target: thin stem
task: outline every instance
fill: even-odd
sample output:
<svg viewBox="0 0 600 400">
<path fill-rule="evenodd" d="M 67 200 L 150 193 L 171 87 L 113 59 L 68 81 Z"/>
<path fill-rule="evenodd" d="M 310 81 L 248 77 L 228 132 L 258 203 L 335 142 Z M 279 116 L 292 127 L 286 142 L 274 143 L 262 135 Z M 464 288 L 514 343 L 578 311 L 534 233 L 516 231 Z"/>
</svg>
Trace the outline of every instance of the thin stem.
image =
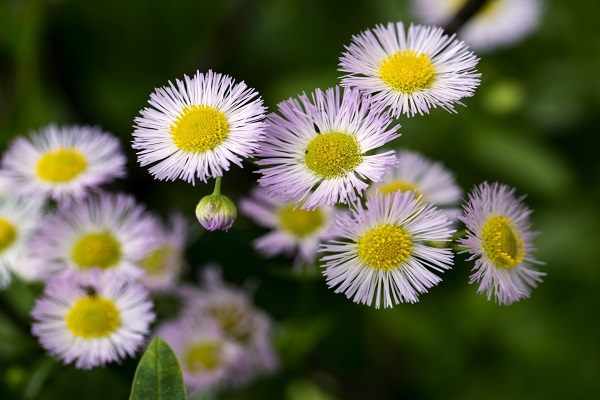
<svg viewBox="0 0 600 400">
<path fill-rule="evenodd" d="M 220 195 L 221 193 L 221 176 L 217 176 L 215 180 L 215 184 L 214 189 L 212 194 L 215 195 Z"/>
<path fill-rule="evenodd" d="M 466 2 L 452 18 L 448 22 L 445 26 L 444 29 L 447 33 L 452 34 L 458 32 L 462 26 L 478 12 L 489 0 L 467 0 Z"/>
</svg>

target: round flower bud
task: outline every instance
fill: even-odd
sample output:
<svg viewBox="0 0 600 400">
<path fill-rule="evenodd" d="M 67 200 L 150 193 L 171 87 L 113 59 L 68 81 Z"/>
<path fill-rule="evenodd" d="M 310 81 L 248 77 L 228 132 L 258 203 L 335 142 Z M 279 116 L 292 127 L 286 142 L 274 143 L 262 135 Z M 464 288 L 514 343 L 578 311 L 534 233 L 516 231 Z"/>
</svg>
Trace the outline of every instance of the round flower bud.
<svg viewBox="0 0 600 400">
<path fill-rule="evenodd" d="M 196 216 L 202 226 L 209 231 L 221 230 L 226 231 L 232 226 L 237 216 L 237 210 L 235 204 L 228 197 L 218 194 L 214 194 L 203 197 L 196 206 Z"/>
</svg>

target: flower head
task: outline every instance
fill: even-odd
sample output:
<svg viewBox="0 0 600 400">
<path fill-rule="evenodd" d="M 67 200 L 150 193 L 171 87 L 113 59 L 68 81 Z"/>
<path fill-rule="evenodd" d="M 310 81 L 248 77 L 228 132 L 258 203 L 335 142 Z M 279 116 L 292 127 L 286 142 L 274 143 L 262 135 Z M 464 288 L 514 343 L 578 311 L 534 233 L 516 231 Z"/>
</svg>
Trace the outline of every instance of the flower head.
<svg viewBox="0 0 600 400">
<path fill-rule="evenodd" d="M 77 369 L 87 369 L 123 359 L 126 355 L 133 356 L 144 340 L 149 331 L 149 325 L 155 318 L 148 292 L 141 285 L 115 271 L 103 272 L 97 269 L 68 274 L 49 280 L 42 296 L 37 300 L 31 315 L 34 320 L 32 328 L 33 335 L 38 337 L 44 348 L 67 364 L 74 362 Z"/>
<path fill-rule="evenodd" d="M 319 245 L 326 236 L 325 233 L 335 212 L 333 207 L 326 205 L 319 206 L 313 210 L 305 210 L 295 207 L 293 203 L 286 203 L 279 199 L 270 196 L 264 188 L 258 187 L 252 190 L 250 197 L 242 199 L 240 203 L 240 208 L 243 213 L 259 225 L 272 230 L 269 233 L 257 239 L 254 243 L 255 248 L 261 253 L 268 257 L 273 257 L 277 255 L 295 255 L 294 266 L 298 268 L 303 265 L 312 264 L 316 258 Z"/>
<path fill-rule="evenodd" d="M 29 239 L 37 227 L 42 214 L 43 201 L 35 198 L 22 198 L 0 193 L 0 289 L 4 288 L 10 283 L 11 277 L 11 271 L 20 275 L 19 269 L 26 246 Z"/>
<path fill-rule="evenodd" d="M 486 292 L 488 300 L 494 295 L 498 303 L 507 305 L 529 296 L 532 288 L 537 286 L 544 274 L 533 268 L 532 264 L 542 264 L 532 256 L 533 249 L 532 240 L 538 234 L 530 230 L 529 216 L 531 212 L 523 203 L 523 198 L 515 198 L 514 194 L 515 190 L 505 185 L 495 183 L 491 185 L 485 182 L 470 192 L 468 204 L 464 205 L 464 215 L 458 218 L 466 224 L 467 232 L 466 237 L 457 240 L 471 256 L 469 260 L 475 259 L 474 273 L 469 282 L 479 282 L 478 293 Z"/>
<path fill-rule="evenodd" d="M 381 182 L 371 185 L 368 192 L 370 196 L 376 196 L 378 192 L 385 194 L 396 191 L 407 191 L 414 190 L 417 197 L 421 196 L 422 201 L 433 203 L 453 221 L 459 212 L 456 207 L 460 200 L 462 192 L 461 188 L 457 185 L 454 175 L 439 162 L 435 162 L 416 152 L 405 150 L 400 150 L 396 153 L 401 164 L 384 176 Z"/>
<path fill-rule="evenodd" d="M 405 192 L 397 191 L 386 195 L 382 194 L 367 200 L 366 209 L 359 204 L 348 214 L 339 214 L 334 220 L 330 233 L 336 239 L 328 240 L 323 247 L 323 251 L 329 253 L 320 260 L 325 262 L 323 273 L 330 288 L 337 286 L 336 293 L 342 292 L 355 302 L 370 305 L 375 299 L 375 307 L 391 307 L 395 304 L 406 302 L 414 303 L 418 301 L 418 295 L 425 292 L 441 280 L 434 272 L 440 272 L 451 267 L 453 263 L 453 255 L 450 249 L 432 247 L 428 243 L 434 241 L 448 241 L 453 231 L 447 228 L 450 223 L 445 215 L 431 205 L 416 199 L 413 191 Z"/>
<path fill-rule="evenodd" d="M 263 137 L 265 126 L 263 121 L 265 110 L 262 100 L 254 89 L 248 87 L 244 82 L 236 83 L 231 77 L 210 71 L 206 75 L 198 72 L 191 78 L 184 75 L 184 81 L 176 80 L 176 85 L 170 82 L 168 87 L 158 88 L 151 94 L 149 102 L 151 106 L 140 111 L 141 117 L 135 118 L 133 148 L 138 150 L 138 160 L 142 166 L 153 164 L 150 168 L 150 172 L 156 179 L 166 180 L 182 179 L 193 184 L 196 178 L 205 182 L 210 177 L 222 176 L 224 170 L 229 170 L 231 162 L 241 167 L 242 158 L 253 155 Z"/>
<path fill-rule="evenodd" d="M 39 133 L 32 133 L 29 138 L 19 136 L 11 143 L 2 160 L 2 165 L 6 189 L 13 193 L 28 197 L 52 198 L 58 202 L 73 199 L 80 199 L 86 195 L 88 191 L 114 179 L 125 175 L 125 159 L 118 139 L 96 127 L 78 126 L 60 128 L 51 124 Z"/>
<path fill-rule="evenodd" d="M 386 26 L 379 25 L 354 37 L 340 59 L 340 71 L 350 73 L 342 78 L 342 85 L 357 88 L 373 97 L 373 101 L 380 102 L 389 108 L 396 118 L 402 114 L 413 116 L 417 113 L 428 113 L 430 108 L 440 107 L 454 113 L 453 104 L 461 104 L 461 98 L 472 96 L 480 81 L 480 74 L 474 72 L 478 59 L 467 47 L 464 43 L 444 34 L 441 28 L 425 26 L 410 26 L 406 34 L 402 21 L 395 24 L 390 23 Z"/>
<path fill-rule="evenodd" d="M 509 45 L 518 41 L 533 31 L 539 23 L 542 6 L 542 0 L 488 0 L 484 6 L 458 31 L 459 36 L 474 49 L 481 52 Z M 467 0 L 412 0 L 413 8 L 416 15 L 425 23 L 436 25 L 444 23 L 452 17 L 464 4 Z"/>
<path fill-rule="evenodd" d="M 354 201 L 368 185 L 364 180 L 378 181 L 385 172 L 398 161 L 392 151 L 373 155 L 365 154 L 400 136 L 396 132 L 399 126 L 389 127 L 392 119 L 355 89 L 346 89 L 342 92 L 337 86 L 324 92 L 319 89 L 313 93 L 312 100 L 306 95 L 299 96 L 299 100 L 291 99 L 278 104 L 280 114 L 271 113 L 268 117 L 267 137 L 260 150 L 258 165 L 263 166 L 258 172 L 262 174 L 258 184 L 265 187 L 271 195 L 280 197 L 287 201 L 293 201 L 303 209 L 313 209 L 322 204 L 334 205 L 339 202 L 345 203 Z"/>
<path fill-rule="evenodd" d="M 142 206 L 137 205 L 132 197 L 127 195 L 100 193 L 72 206 L 60 206 L 54 214 L 43 219 L 40 223 L 39 231 L 32 237 L 26 270 L 34 278 L 46 278 L 55 274 L 75 270 L 84 271 L 95 267 L 105 270 L 115 269 L 137 277 L 143 272 L 137 264 L 156 244 L 156 227 L 154 218 L 148 214 Z"/>
</svg>

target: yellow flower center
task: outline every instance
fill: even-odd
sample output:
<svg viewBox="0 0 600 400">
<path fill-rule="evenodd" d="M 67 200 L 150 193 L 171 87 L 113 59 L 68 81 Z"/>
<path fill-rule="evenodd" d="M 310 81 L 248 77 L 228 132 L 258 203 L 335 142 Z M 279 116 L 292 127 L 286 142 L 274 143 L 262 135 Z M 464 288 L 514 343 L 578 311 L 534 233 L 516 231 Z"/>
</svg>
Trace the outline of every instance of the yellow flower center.
<svg viewBox="0 0 600 400">
<path fill-rule="evenodd" d="M 77 336 L 90 339 L 91 338 L 105 337 L 116 331 L 121 324 L 120 315 L 116 305 L 110 300 L 96 295 L 92 295 L 79 299 L 66 315 L 65 319 L 68 329 Z"/>
<path fill-rule="evenodd" d="M 191 105 L 183 108 L 181 113 L 170 128 L 170 134 L 175 145 L 180 149 L 189 152 L 195 152 L 199 153 L 208 151 L 213 149 L 223 142 L 228 137 L 228 124 L 224 113 L 208 105 Z"/>
<path fill-rule="evenodd" d="M 382 185 L 379 188 L 379 192 L 385 194 L 394 193 L 397 191 L 406 192 L 411 191 L 415 191 L 415 199 L 423 194 L 416 188 L 418 187 L 413 184 L 405 181 L 398 180 L 396 181 L 392 181 Z"/>
<path fill-rule="evenodd" d="M 13 224 L 2 218 L 0 218 L 0 253 L 2 252 L 12 245 L 17 236 L 17 232 Z"/>
<path fill-rule="evenodd" d="M 72 258 L 76 265 L 83 269 L 95 267 L 106 269 L 111 267 L 118 263 L 121 257 L 121 244 L 109 233 L 101 232 L 99 233 L 90 233 L 80 238 L 75 244 L 72 249 Z"/>
<path fill-rule="evenodd" d="M 497 0 L 488 0 L 479 10 L 476 15 L 489 16 L 494 14 L 499 7 L 501 1 Z M 448 0 L 452 9 L 456 11 L 463 6 L 468 0 Z"/>
<path fill-rule="evenodd" d="M 220 344 L 218 342 L 204 341 L 195 344 L 187 348 L 185 352 L 184 363 L 186 370 L 192 373 L 196 373 L 204 371 L 210 371 L 215 369 L 222 363 L 221 354 L 222 349 Z"/>
<path fill-rule="evenodd" d="M 389 271 L 400 267 L 408 258 L 412 252 L 413 248 L 410 234 L 400 227 L 388 224 L 381 225 L 367 232 L 358 242 L 358 254 L 361 260 L 366 264 L 378 270 Z"/>
<path fill-rule="evenodd" d="M 299 238 L 302 238 L 308 236 L 324 225 L 324 217 L 322 212 L 318 207 L 314 210 L 303 210 L 299 208 L 294 209 L 294 204 L 288 204 L 280 209 L 278 214 L 281 227 L 284 230 Z"/>
<path fill-rule="evenodd" d="M 343 177 L 347 171 L 351 171 L 362 162 L 362 157 L 359 146 L 355 138 L 351 135 L 339 132 L 330 132 L 318 135 L 309 142 L 305 151 L 305 162 L 308 168 L 323 178 Z"/>
<path fill-rule="evenodd" d="M 45 181 L 56 183 L 67 182 L 73 179 L 81 173 L 86 170 L 87 166 L 86 158 L 79 152 L 74 149 L 63 149 L 47 153 L 40 158 L 37 164 L 36 171 L 39 178 Z"/>
<path fill-rule="evenodd" d="M 147 274 L 156 276 L 161 274 L 168 266 L 170 262 L 174 255 L 175 251 L 171 246 L 165 245 L 156 249 L 150 253 L 140 261 L 140 266 L 145 270 Z"/>
<path fill-rule="evenodd" d="M 381 64 L 379 71 L 380 76 L 384 82 L 394 89 L 403 93 L 410 94 L 430 88 L 435 78 L 435 67 L 431 64 L 429 56 L 422 53 L 418 54 L 412 50 L 406 50 L 402 51 L 398 50 L 393 54 L 389 55 Z"/>
<path fill-rule="evenodd" d="M 488 258 L 497 266 L 508 269 L 512 269 L 522 262 L 525 256 L 524 244 L 516 225 L 507 217 L 497 215 L 489 218 L 483 226 L 481 237 L 483 248 Z"/>
</svg>

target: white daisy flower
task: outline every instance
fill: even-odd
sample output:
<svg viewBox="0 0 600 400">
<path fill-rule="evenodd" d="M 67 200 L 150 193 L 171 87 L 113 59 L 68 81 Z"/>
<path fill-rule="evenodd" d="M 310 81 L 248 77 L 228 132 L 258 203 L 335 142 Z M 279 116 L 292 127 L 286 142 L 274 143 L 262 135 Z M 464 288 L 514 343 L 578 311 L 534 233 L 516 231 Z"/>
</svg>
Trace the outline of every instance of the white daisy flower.
<svg viewBox="0 0 600 400">
<path fill-rule="evenodd" d="M 125 175 L 125 159 L 118 139 L 96 127 L 81 126 L 61 127 L 51 125 L 36 133 L 32 133 L 29 138 L 19 136 L 11 143 L 2 160 L 2 166 L 6 189 L 13 193 L 26 197 L 37 197 L 50 198 L 60 202 L 67 200 L 83 198 L 88 192 L 102 184 Z"/>
<path fill-rule="evenodd" d="M 398 150 L 397 156 L 400 161 L 400 165 L 392 170 L 384 176 L 381 182 L 371 185 L 368 190 L 368 195 L 372 197 L 380 193 L 386 194 L 397 191 L 415 191 L 416 197 L 421 196 L 422 201 L 433 203 L 453 221 L 459 214 L 457 206 L 461 199 L 462 191 L 456 182 L 454 175 L 439 162 L 435 162 L 416 152 L 405 150 Z"/>
<path fill-rule="evenodd" d="M 202 390 L 217 389 L 226 385 L 229 381 L 230 369 L 238 360 L 242 350 L 237 344 L 226 338 L 216 325 L 211 320 L 203 321 L 198 318 L 181 318 L 177 320 L 165 323 L 157 329 L 155 336 L 160 337 L 167 342 L 175 354 L 179 362 L 186 387 L 191 394 Z"/>
<path fill-rule="evenodd" d="M 153 233 L 155 236 L 156 244 L 154 249 L 146 254 L 138 263 L 139 267 L 145 272 L 140 277 L 140 281 L 147 287 L 152 290 L 166 290 L 172 288 L 176 282 L 186 264 L 184 257 L 185 246 L 187 242 L 191 226 L 189 222 L 181 214 L 173 214 L 169 219 L 168 224 L 163 224 L 160 220 L 155 223 L 157 231 Z"/>
<path fill-rule="evenodd" d="M 541 0 L 488 0 L 484 6 L 459 30 L 458 35 L 472 48 L 481 52 L 513 44 L 531 33 L 539 24 L 543 4 Z M 442 25 L 449 21 L 460 9 L 466 2 L 466 0 L 413 0 L 413 9 L 418 18 L 425 23 L 435 25 Z"/>
<path fill-rule="evenodd" d="M 182 179 L 193 184 L 197 178 L 205 183 L 209 177 L 223 176 L 223 170 L 228 171 L 232 162 L 241 167 L 242 159 L 253 155 L 264 135 L 265 124 L 263 120 L 266 109 L 263 105 L 263 100 L 254 89 L 248 87 L 244 82 L 236 83 L 231 77 L 210 71 L 205 75 L 198 71 L 192 79 L 184 75 L 184 81 L 176 80 L 176 85 L 170 82 L 168 87 L 158 88 L 150 96 L 149 104 L 153 106 L 140 111 L 141 117 L 135 118 L 133 148 L 138 150 L 138 160 L 142 166 L 153 164 L 148 171 L 157 179 L 162 180 Z"/>
<path fill-rule="evenodd" d="M 29 239 L 36 229 L 42 214 L 43 201 L 36 198 L 24 198 L 12 196 L 4 193 L 0 193 L 0 289 L 7 287 L 11 280 L 11 271 L 19 274 L 18 270 L 21 260 Z"/>
<path fill-rule="evenodd" d="M 455 112 L 453 104 L 464 105 L 459 101 L 465 97 L 471 97 L 480 82 L 480 75 L 474 69 L 479 60 L 464 43 L 444 34 L 441 28 L 426 26 L 411 25 L 406 33 L 402 21 L 395 24 L 390 23 L 386 26 L 378 25 L 372 30 L 367 30 L 358 35 L 353 36 L 352 41 L 340 59 L 340 71 L 350 73 L 342 78 L 342 85 L 357 88 L 373 97 L 373 101 L 380 102 L 389 107 L 392 114 L 398 118 L 402 113 L 407 116 L 428 113 L 430 108 L 440 107 L 450 112 Z"/>
<path fill-rule="evenodd" d="M 323 273 L 330 288 L 337 286 L 336 293 L 343 293 L 357 303 L 371 305 L 374 298 L 376 309 L 381 306 L 388 307 L 405 302 L 413 303 L 418 301 L 418 295 L 425 292 L 442 280 L 434 273 L 451 268 L 453 261 L 452 249 L 430 247 L 428 243 L 438 241 L 449 241 L 453 231 L 448 228 L 449 222 L 446 216 L 430 204 L 415 198 L 413 191 L 383 194 L 367 200 L 366 209 L 358 202 L 349 214 L 340 214 L 335 218 L 330 232 L 336 239 L 327 241 L 322 250 L 329 253 L 321 259 L 325 264 Z"/>
<path fill-rule="evenodd" d="M 155 317 L 148 293 L 141 285 L 114 271 L 104 272 L 97 269 L 93 269 L 89 271 L 69 274 L 49 280 L 42 296 L 37 300 L 31 315 L 34 320 L 32 327 L 32 334 L 38 337 L 44 348 L 67 364 L 74 362 L 77 369 L 88 369 L 115 361 L 119 362 L 128 355 L 133 356 L 143 342 Z"/>
<path fill-rule="evenodd" d="M 318 89 L 312 94 L 312 100 L 304 94 L 299 96 L 299 100 L 291 99 L 278 104 L 280 115 L 273 113 L 268 116 L 267 136 L 258 155 L 261 159 L 256 164 L 263 166 L 258 172 L 262 174 L 258 184 L 267 188 L 271 195 L 280 197 L 287 201 L 293 201 L 303 209 L 314 209 L 320 205 L 353 202 L 368 185 L 365 180 L 376 181 L 397 162 L 393 151 L 371 155 L 367 153 L 400 136 L 396 132 L 399 126 L 390 127 L 391 117 L 373 104 L 356 89 L 346 89 L 342 92 L 338 86 L 324 92 Z"/>
<path fill-rule="evenodd" d="M 240 208 L 242 212 L 260 226 L 270 229 L 269 233 L 260 237 L 253 242 L 254 246 L 259 252 L 267 257 L 273 257 L 278 255 L 295 256 L 294 263 L 295 268 L 313 264 L 316 258 L 319 245 L 325 237 L 325 233 L 335 211 L 333 207 L 325 205 L 319 206 L 312 210 L 305 210 L 295 207 L 293 203 L 286 203 L 277 198 L 271 197 L 263 187 L 256 187 L 251 191 L 251 196 L 240 201 Z"/>
<path fill-rule="evenodd" d="M 27 265 L 23 267 L 32 278 L 44 279 L 55 274 L 75 270 L 83 271 L 95 267 L 105 270 L 118 270 L 137 277 L 143 273 L 137 263 L 146 255 L 149 250 L 155 248 L 157 230 L 154 218 L 145 211 L 144 207 L 137 205 L 132 197 L 124 194 L 111 194 L 101 193 L 73 205 L 60 205 L 55 214 L 46 217 L 41 221 L 38 233 L 32 237 Z"/>
<path fill-rule="evenodd" d="M 532 288 L 536 287 L 545 273 L 537 271 L 531 264 L 542 264 L 533 257 L 532 253 L 535 249 L 532 242 L 537 233 L 531 231 L 529 216 L 532 212 L 523 203 L 523 197 L 515 198 L 513 188 L 496 183 L 490 185 L 486 181 L 469 193 L 469 202 L 464 206 L 464 215 L 458 218 L 465 223 L 467 230 L 466 236 L 458 241 L 471 256 L 468 260 L 475 260 L 474 272 L 469 282 L 479 282 L 478 293 L 486 292 L 488 300 L 494 295 L 498 303 L 508 305 L 520 299 L 529 297 Z"/>
</svg>

